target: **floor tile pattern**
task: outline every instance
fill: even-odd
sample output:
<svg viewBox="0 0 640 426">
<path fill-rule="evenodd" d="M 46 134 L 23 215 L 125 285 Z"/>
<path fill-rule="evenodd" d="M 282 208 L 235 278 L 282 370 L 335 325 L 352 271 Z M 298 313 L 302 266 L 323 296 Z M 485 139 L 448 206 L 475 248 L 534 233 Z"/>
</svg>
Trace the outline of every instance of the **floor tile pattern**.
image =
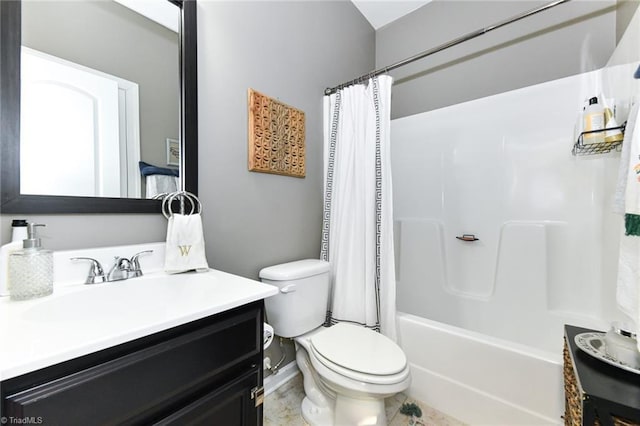
<svg viewBox="0 0 640 426">
<path fill-rule="evenodd" d="M 264 426 L 307 426 L 300 413 L 300 407 L 304 394 L 302 375 L 298 374 L 292 379 L 267 396 L 264 403 Z M 412 424 L 410 418 L 398 412 L 403 403 L 416 403 L 422 410 L 422 417 L 417 419 L 415 426 L 465 426 L 462 422 L 427 406 L 422 402 L 409 398 L 405 394 L 401 393 L 387 399 L 385 402 L 387 418 L 390 426 L 408 426 Z"/>
</svg>

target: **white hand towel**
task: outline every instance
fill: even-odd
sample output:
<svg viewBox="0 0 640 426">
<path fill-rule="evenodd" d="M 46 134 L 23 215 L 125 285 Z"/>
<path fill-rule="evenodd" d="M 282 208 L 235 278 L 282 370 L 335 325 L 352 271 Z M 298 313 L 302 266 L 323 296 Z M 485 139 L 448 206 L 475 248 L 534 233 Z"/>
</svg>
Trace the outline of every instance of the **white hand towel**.
<svg viewBox="0 0 640 426">
<path fill-rule="evenodd" d="M 177 191 L 180 186 L 179 178 L 174 176 L 154 174 L 146 176 L 146 198 L 150 199 L 159 194 L 165 193 L 171 193 Z"/>
<path fill-rule="evenodd" d="M 614 212 L 624 213 L 625 217 L 625 234 L 621 238 L 617 281 L 616 300 L 620 309 L 634 321 L 637 329 L 640 325 L 640 237 L 640 172 L 640 123 L 638 119 L 640 105 L 636 104 L 631 110 L 627 124 L 623 145 L 618 183 L 614 203 Z M 620 206 L 624 206 L 624 211 L 622 212 Z"/>
<path fill-rule="evenodd" d="M 205 246 L 203 234 L 202 220 L 200 214 L 180 215 L 182 214 L 173 214 L 168 221 L 167 236 L 165 256 L 165 264 L 164 268 L 166 273 L 178 273 L 193 270 L 200 272 L 208 270 L 208 265 L 205 254 Z"/>
</svg>

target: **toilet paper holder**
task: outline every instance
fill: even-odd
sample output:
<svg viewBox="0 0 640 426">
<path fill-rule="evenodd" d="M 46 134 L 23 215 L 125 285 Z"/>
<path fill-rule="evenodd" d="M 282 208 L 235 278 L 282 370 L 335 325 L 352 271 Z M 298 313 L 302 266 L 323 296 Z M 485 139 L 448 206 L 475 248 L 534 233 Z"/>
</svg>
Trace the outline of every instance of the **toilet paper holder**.
<svg viewBox="0 0 640 426">
<path fill-rule="evenodd" d="M 271 344 L 274 338 L 274 331 L 273 327 L 266 323 L 264 323 L 263 344 L 263 348 L 266 350 Z"/>
</svg>

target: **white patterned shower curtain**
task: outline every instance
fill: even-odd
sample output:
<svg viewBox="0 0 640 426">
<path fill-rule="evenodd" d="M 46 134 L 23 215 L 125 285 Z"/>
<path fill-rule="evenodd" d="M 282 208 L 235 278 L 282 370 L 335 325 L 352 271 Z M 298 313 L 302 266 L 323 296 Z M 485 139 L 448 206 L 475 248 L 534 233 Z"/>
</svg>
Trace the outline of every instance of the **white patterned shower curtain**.
<svg viewBox="0 0 640 426">
<path fill-rule="evenodd" d="M 395 340 L 396 336 L 395 315 L 395 275 L 393 237 L 392 198 L 390 152 L 390 102 L 392 78 L 388 76 L 379 76 L 369 80 L 367 85 L 356 85 L 345 88 L 332 95 L 324 97 L 324 201 L 321 258 L 330 262 L 331 266 L 332 287 L 327 318 L 327 325 L 342 321 L 356 323 L 374 329 Z"/>
</svg>

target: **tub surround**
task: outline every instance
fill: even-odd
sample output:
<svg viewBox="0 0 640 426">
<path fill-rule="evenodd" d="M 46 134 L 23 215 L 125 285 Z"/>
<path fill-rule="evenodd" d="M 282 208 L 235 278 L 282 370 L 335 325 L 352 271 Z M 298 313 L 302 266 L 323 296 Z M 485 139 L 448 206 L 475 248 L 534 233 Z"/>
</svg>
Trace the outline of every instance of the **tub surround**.
<svg viewBox="0 0 640 426">
<path fill-rule="evenodd" d="M 0 380 L 4 380 L 146 336 L 229 310 L 277 294 L 275 287 L 216 270 L 200 273 L 169 275 L 162 273 L 163 244 L 154 244 L 86 250 L 55 252 L 56 279 L 52 296 L 17 303 L 6 297 L 0 299 L 0 341 L 7 342 L 0 354 Z M 137 252 L 154 248 L 154 254 L 139 258 L 146 276 L 122 281 L 84 286 L 88 264 L 70 262 L 66 259 L 79 255 L 93 257 L 101 261 L 106 272 L 111 265 L 108 260 L 115 254 L 128 257 Z"/>
<path fill-rule="evenodd" d="M 618 250 L 618 242 L 606 238 L 602 223 L 621 219 L 612 215 L 610 202 L 619 162 L 614 153 L 587 161 L 572 156 L 574 126 L 584 99 L 597 92 L 603 71 L 593 71 L 393 121 L 394 208 L 399 252 L 398 285 L 398 310 L 554 353 L 562 353 L 562 324 L 569 323 L 595 328 L 606 327 L 607 322 L 618 317 L 615 301 L 615 272 L 608 269 Z M 480 239 L 474 243 L 454 238 L 464 233 L 474 234 Z M 616 100 L 621 112 L 629 100 L 621 97 Z M 538 105 L 554 105 L 552 116 Z M 629 80 L 634 70 L 629 67 L 625 74 Z"/>
<path fill-rule="evenodd" d="M 572 76 L 392 121 L 394 174 L 394 213 L 398 253 L 398 302 L 400 341 L 410 363 L 413 381 L 408 393 L 441 411 L 454 414 L 463 421 L 490 424 L 552 424 L 561 422 L 563 403 L 561 376 L 562 331 L 565 324 L 605 330 L 611 320 L 625 321 L 615 302 L 617 255 L 623 221 L 611 212 L 611 201 L 620 162 L 616 153 L 586 159 L 573 157 L 574 127 L 584 100 L 600 91 L 614 99 L 622 122 L 636 91 L 631 77 L 638 66 L 637 62 Z M 472 242 L 454 238 L 465 233 L 474 234 L 480 239 Z M 553 105 L 552 115 L 539 105 Z M 429 350 L 416 342 L 429 342 Z"/>
</svg>

